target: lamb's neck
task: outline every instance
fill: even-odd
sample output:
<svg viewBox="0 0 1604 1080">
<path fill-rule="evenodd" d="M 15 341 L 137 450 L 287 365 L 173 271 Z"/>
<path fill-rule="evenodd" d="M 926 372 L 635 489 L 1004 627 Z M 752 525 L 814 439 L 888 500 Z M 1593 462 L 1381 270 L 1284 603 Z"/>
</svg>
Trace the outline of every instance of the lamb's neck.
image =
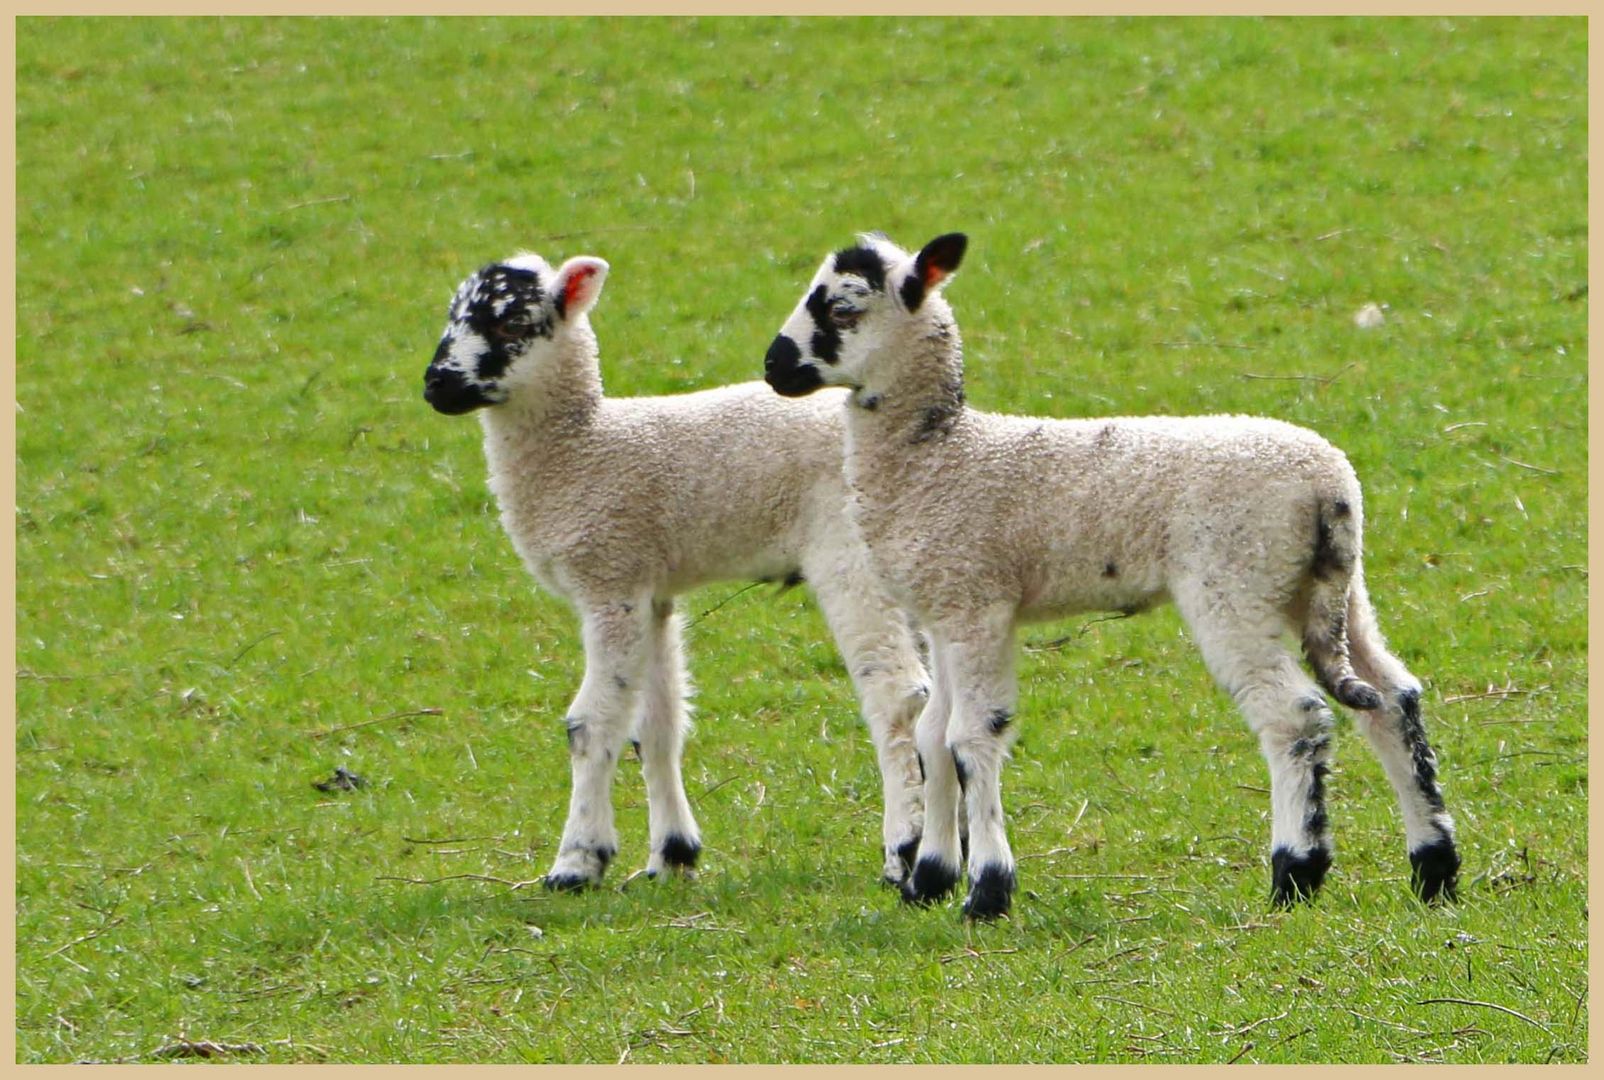
<svg viewBox="0 0 1604 1080">
<path fill-rule="evenodd" d="M 855 449 L 872 453 L 881 448 L 893 454 L 907 453 L 909 447 L 938 444 L 951 435 L 965 414 L 961 342 L 955 324 L 948 318 L 938 318 L 912 329 L 908 336 L 885 346 L 896 354 L 896 363 L 885 364 L 864 386 L 854 390 L 849 400 L 848 432 Z"/>
<path fill-rule="evenodd" d="M 576 437 L 590 426 L 603 400 L 597 343 L 589 324 L 582 320 L 570 325 L 541 363 L 536 380 L 514 388 L 507 402 L 481 410 L 480 414 L 489 445 L 507 443 L 527 450 Z"/>
</svg>

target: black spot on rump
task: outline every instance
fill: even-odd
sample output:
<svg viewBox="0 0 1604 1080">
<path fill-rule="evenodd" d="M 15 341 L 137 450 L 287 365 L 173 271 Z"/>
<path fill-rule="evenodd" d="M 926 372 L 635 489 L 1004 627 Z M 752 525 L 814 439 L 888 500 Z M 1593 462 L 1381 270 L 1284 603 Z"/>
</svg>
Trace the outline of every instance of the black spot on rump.
<svg viewBox="0 0 1604 1080">
<path fill-rule="evenodd" d="M 840 250 L 834 255 L 833 264 L 836 273 L 850 273 L 860 275 L 869 286 L 877 291 L 883 291 L 885 280 L 885 267 L 879 255 L 871 249 L 858 246 Z"/>
</svg>

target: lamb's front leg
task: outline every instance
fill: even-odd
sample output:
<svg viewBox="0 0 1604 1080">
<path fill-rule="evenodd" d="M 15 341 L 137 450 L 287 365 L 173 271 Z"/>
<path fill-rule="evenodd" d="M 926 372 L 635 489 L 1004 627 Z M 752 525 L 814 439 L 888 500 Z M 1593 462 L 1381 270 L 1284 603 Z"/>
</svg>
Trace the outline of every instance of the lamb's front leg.
<svg viewBox="0 0 1604 1080">
<path fill-rule="evenodd" d="M 894 886 L 903 886 L 911 872 L 923 827 L 922 780 L 916 754 L 914 726 L 929 696 L 927 673 L 919 659 L 914 635 L 902 611 L 893 604 L 868 565 L 865 550 L 850 537 L 830 537 L 829 542 L 816 545 L 803 568 L 851 676 L 875 750 L 882 781 L 883 801 L 882 828 L 883 880 Z"/>
<path fill-rule="evenodd" d="M 961 874 L 961 850 L 958 825 L 959 785 L 953 759 L 945 743 L 952 699 L 939 643 L 932 634 L 930 655 L 931 669 L 931 691 L 914 729 L 919 766 L 923 773 L 924 826 L 912 872 L 903 883 L 902 898 L 909 903 L 928 904 L 942 899 L 954 888 Z"/>
<path fill-rule="evenodd" d="M 1016 883 L 1016 864 L 1009 845 L 999 782 L 1014 732 L 1011 726 L 1017 696 L 1012 663 L 1013 634 L 1011 612 L 1002 613 L 948 646 L 946 664 L 953 689 L 952 713 L 945 738 L 964 797 L 969 837 L 968 864 L 969 890 L 964 903 L 964 915 L 976 919 L 993 919 L 1008 913 Z"/>
<path fill-rule="evenodd" d="M 680 620 L 670 599 L 656 599 L 652 604 L 650 660 L 637 735 L 648 802 L 650 852 L 645 872 L 654 878 L 666 871 L 692 871 L 701 850 L 698 828 L 683 787 L 681 763 L 685 733 L 688 725 L 686 699 L 689 688 L 682 657 Z"/>
<path fill-rule="evenodd" d="M 647 663 L 647 641 L 650 597 L 636 597 L 585 606 L 581 612 L 586 662 L 585 676 L 566 718 L 572 777 L 570 805 L 557 856 L 544 882 L 548 888 L 567 890 L 598 884 L 618 848 L 610 793 L 620 751 L 628 736 Z"/>
</svg>

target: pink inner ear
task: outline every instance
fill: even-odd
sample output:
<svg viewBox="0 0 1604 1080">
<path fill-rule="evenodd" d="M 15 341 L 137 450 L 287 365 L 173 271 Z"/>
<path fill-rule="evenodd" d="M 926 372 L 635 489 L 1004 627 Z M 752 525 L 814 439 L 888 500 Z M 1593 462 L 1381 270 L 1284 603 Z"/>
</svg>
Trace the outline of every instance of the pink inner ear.
<svg viewBox="0 0 1604 1080">
<path fill-rule="evenodd" d="M 927 290 L 942 280 L 946 275 L 945 271 L 933 264 L 926 264 L 924 272 L 924 284 Z"/>
<path fill-rule="evenodd" d="M 564 307 L 572 306 L 584 289 L 588 280 L 596 274 L 596 268 L 582 265 L 571 272 L 564 286 Z"/>
</svg>

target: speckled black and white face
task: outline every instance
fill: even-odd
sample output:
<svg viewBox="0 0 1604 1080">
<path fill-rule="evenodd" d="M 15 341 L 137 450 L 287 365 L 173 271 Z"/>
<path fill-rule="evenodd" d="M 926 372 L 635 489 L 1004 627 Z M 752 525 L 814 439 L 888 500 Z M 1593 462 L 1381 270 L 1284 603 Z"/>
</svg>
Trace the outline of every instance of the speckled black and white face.
<svg viewBox="0 0 1604 1080">
<path fill-rule="evenodd" d="M 602 259 L 576 256 L 555 270 L 539 255 L 526 254 L 484 267 L 461 284 L 451 303 L 447 326 L 425 375 L 424 398 L 439 412 L 455 415 L 507 401 L 521 383 L 535 377 L 543 350 L 551 346 L 568 327 L 594 305 L 609 267 Z"/>
<path fill-rule="evenodd" d="M 865 368 L 893 319 L 912 317 L 959 265 L 966 245 L 966 237 L 957 233 L 940 236 L 913 256 L 877 233 L 861 236 L 857 245 L 837 251 L 824 260 L 800 302 L 771 345 L 765 359 L 765 378 L 776 391 L 785 396 L 803 396 L 824 385 L 864 386 Z"/>
</svg>

